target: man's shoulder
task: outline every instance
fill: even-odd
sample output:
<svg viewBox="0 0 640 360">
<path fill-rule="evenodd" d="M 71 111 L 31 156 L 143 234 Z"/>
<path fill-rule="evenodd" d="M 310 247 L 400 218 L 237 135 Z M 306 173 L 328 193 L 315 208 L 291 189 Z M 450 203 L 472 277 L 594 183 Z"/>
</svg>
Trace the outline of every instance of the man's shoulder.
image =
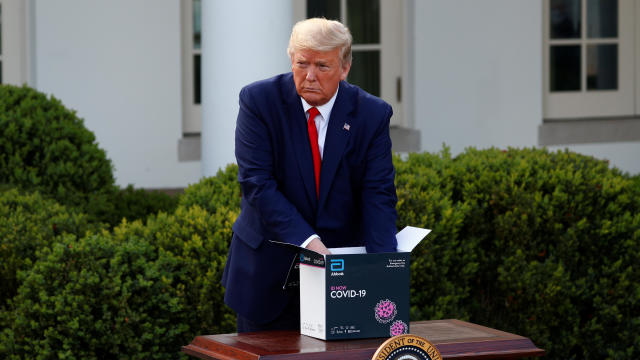
<svg viewBox="0 0 640 360">
<path fill-rule="evenodd" d="M 376 111 L 380 111 L 380 109 L 387 109 L 391 110 L 391 106 L 386 102 L 380 98 L 367 92 L 356 85 L 348 83 L 348 82 L 342 80 L 340 90 L 345 92 L 346 96 L 351 97 L 358 107 L 362 107 L 366 109 L 379 109 Z"/>
</svg>

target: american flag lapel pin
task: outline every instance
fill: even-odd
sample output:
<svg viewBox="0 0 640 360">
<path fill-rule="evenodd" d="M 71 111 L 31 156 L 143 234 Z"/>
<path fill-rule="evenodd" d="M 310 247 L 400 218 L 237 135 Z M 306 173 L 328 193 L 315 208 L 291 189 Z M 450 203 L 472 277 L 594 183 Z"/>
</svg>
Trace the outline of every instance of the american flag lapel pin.
<svg viewBox="0 0 640 360">
<path fill-rule="evenodd" d="M 343 127 L 344 130 L 349 131 L 350 129 L 350 125 L 346 123 L 345 123 Z"/>
</svg>

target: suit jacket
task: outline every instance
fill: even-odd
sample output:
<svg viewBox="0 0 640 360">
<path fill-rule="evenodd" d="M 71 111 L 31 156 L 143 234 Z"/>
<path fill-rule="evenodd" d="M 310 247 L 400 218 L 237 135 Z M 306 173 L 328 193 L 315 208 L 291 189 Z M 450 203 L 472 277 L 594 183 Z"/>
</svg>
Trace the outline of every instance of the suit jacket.
<svg viewBox="0 0 640 360">
<path fill-rule="evenodd" d="M 299 245 L 314 233 L 318 234 L 327 247 L 366 246 L 368 252 L 396 252 L 396 198 L 389 126 L 392 110 L 389 104 L 342 80 L 330 117 L 326 136 L 320 178 L 319 199 L 316 194 L 312 156 L 304 111 L 291 72 L 245 86 L 240 93 L 240 105 L 235 134 L 235 153 L 239 169 L 238 178 L 242 191 L 241 213 L 233 226 L 233 236 L 222 281 L 226 288 L 225 302 L 241 316 L 258 323 L 266 323 L 276 318 L 282 311 L 291 296 L 298 296 L 297 292 L 291 294 L 282 288 L 295 252 L 267 241 L 272 240 Z"/>
</svg>

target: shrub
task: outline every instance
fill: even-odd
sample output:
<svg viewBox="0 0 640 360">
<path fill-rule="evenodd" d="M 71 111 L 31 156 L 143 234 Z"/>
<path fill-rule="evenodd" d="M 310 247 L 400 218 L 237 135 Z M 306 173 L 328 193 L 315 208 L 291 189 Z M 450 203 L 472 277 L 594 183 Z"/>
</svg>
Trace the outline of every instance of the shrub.
<svg viewBox="0 0 640 360">
<path fill-rule="evenodd" d="M 397 161 L 400 223 L 433 228 L 433 232 L 415 252 L 412 267 L 412 315 L 425 319 L 456 317 L 525 335 L 547 350 L 549 358 L 637 358 L 640 354 L 640 285 L 640 198 L 637 180 L 608 167 L 606 162 L 566 151 L 554 153 L 534 149 L 482 150 L 469 149 L 452 160 L 446 150 L 439 156 L 424 154 L 410 155 L 406 162 Z"/>
<path fill-rule="evenodd" d="M 229 164 L 224 171 L 220 169 L 215 176 L 202 179 L 201 181 L 188 187 L 180 199 L 180 205 L 187 206 L 197 205 L 205 209 L 210 213 L 215 214 L 219 207 L 231 209 L 240 209 L 241 191 L 237 178 L 238 174 L 238 166 L 234 164 Z"/>
<path fill-rule="evenodd" d="M 17 277 L 19 271 L 28 270 L 36 259 L 36 251 L 50 246 L 63 235 L 70 234 L 80 238 L 89 230 L 97 231 L 101 226 L 88 223 L 87 216 L 81 213 L 77 213 L 49 199 L 45 199 L 39 193 L 29 193 L 23 194 L 14 189 L 0 191 L 0 309 L 6 305 L 6 301 L 10 299 L 16 294 L 19 283 Z"/>
<path fill-rule="evenodd" d="M 132 223 L 126 222 L 113 229 L 114 237 L 120 241 L 133 238 L 140 238 L 175 257 L 181 272 L 176 275 L 176 290 L 186 307 L 189 317 L 186 321 L 188 334 L 192 337 L 198 335 L 230 332 L 235 330 L 235 315 L 224 303 L 224 289 L 220 282 L 232 233 L 231 227 L 239 211 L 219 207 L 217 213 L 211 214 L 201 207 L 195 205 L 191 207 L 178 206 L 174 214 L 160 213 L 156 216 L 149 217 L 145 225 L 139 221 Z"/>
<path fill-rule="evenodd" d="M 398 228 L 410 225 L 430 228 L 434 230 L 412 254 L 411 320 L 459 318 L 527 336 L 547 351 L 549 358 L 585 358 L 632 359 L 640 356 L 640 200 L 640 177 L 626 175 L 598 160 L 566 151 L 553 153 L 535 149 L 481 150 L 469 149 L 453 158 L 446 148 L 439 154 L 410 154 L 405 160 L 395 158 L 398 199 Z M 41 258 L 31 271 L 22 272 L 23 283 L 14 302 L 16 309 L 10 315 L 12 325 L 2 332 L 0 354 L 29 357 L 114 357 L 133 358 L 135 354 L 170 358 L 195 335 L 234 331 L 234 315 L 223 303 L 224 290 L 220 284 L 233 223 L 239 212 L 240 190 L 236 180 L 237 166 L 230 166 L 225 170 L 188 188 L 173 214 L 161 212 L 142 221 L 125 221 L 110 232 L 77 240 L 68 234 L 51 248 L 43 247 Z"/>
<path fill-rule="evenodd" d="M 462 233 L 464 222 L 470 216 L 471 206 L 465 201 L 455 201 L 453 198 L 455 171 L 451 166 L 452 159 L 447 149 L 440 154 L 410 154 L 406 160 L 395 158 L 396 176 L 396 184 L 398 199 L 398 229 L 408 226 L 419 226 L 432 229 L 432 233 L 412 252 L 411 319 L 429 319 L 451 317 L 468 320 L 471 314 L 464 301 L 469 298 L 471 289 L 470 284 L 477 274 L 479 260 L 475 251 L 476 242 L 465 237 Z"/>
<path fill-rule="evenodd" d="M 12 318 L 12 326 L 0 334 L 0 354 L 9 359 L 45 359 L 54 358 L 77 359 L 150 359 L 177 358 L 181 346 L 185 344 L 186 318 L 192 315 L 179 298 L 176 283 L 182 271 L 177 260 L 169 254 L 155 249 L 144 241 L 133 239 L 122 242 L 115 242 L 107 235 L 93 235 L 77 240 L 67 237 L 50 248 L 43 248 L 40 259 L 26 275 L 16 298 L 16 310 Z"/>
<path fill-rule="evenodd" d="M 81 208 L 95 219 L 100 219 L 101 214 L 111 212 L 109 198 L 115 190 L 111 164 L 104 151 L 97 146 L 94 134 L 85 128 L 81 119 L 77 117 L 76 113 L 65 108 L 59 100 L 53 97 L 47 98 L 44 94 L 25 86 L 0 85 L 0 183 L 11 184 L 23 189 L 39 191 L 52 197 L 62 204 Z"/>
<path fill-rule="evenodd" d="M 117 225 L 125 218 L 130 222 L 139 219 L 144 220 L 150 215 L 156 214 L 160 212 L 172 213 L 178 205 L 179 197 L 170 195 L 157 191 L 149 191 L 142 189 L 135 189 L 131 184 L 125 188 L 117 191 L 111 199 L 113 206 L 113 213 L 109 215 L 105 215 L 104 220 L 113 226 Z"/>
</svg>

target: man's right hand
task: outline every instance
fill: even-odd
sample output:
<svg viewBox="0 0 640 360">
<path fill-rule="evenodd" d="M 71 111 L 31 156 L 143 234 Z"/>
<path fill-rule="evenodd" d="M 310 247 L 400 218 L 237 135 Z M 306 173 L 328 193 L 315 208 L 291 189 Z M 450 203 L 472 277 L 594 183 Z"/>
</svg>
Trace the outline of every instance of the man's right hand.
<svg viewBox="0 0 640 360">
<path fill-rule="evenodd" d="M 327 255 L 332 254 L 319 238 L 314 238 L 306 247 L 306 248 L 313 251 L 323 255 Z"/>
</svg>

